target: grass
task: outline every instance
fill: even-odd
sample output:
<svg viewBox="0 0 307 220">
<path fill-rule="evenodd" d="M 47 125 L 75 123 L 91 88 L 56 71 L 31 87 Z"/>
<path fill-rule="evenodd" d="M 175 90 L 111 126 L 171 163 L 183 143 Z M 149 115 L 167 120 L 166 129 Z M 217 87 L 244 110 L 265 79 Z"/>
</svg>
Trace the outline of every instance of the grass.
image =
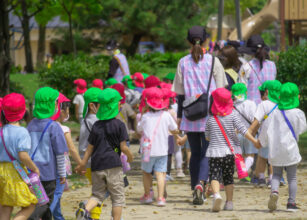
<svg viewBox="0 0 307 220">
<path fill-rule="evenodd" d="M 11 82 L 13 82 L 13 87 L 17 87 L 12 89 L 18 90 L 15 92 L 19 92 L 21 93 L 31 102 L 33 101 L 34 95 L 37 90 L 38 90 L 39 86 L 38 75 L 36 74 L 11 74 L 10 77 Z"/>
</svg>

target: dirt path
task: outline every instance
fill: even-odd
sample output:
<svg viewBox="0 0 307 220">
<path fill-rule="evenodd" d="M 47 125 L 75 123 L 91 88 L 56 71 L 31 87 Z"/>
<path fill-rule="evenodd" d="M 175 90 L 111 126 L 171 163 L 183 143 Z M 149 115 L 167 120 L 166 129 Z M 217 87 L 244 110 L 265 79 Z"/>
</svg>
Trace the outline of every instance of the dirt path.
<svg viewBox="0 0 307 220">
<path fill-rule="evenodd" d="M 132 165 L 133 169 L 128 174 L 130 186 L 126 188 L 126 207 L 124 208 L 123 217 L 124 220 L 141 219 L 155 220 L 166 219 L 182 220 L 203 219 L 291 219 L 307 219 L 307 169 L 302 167 L 298 168 L 298 185 L 297 202 L 301 210 L 295 213 L 286 212 L 286 206 L 288 195 L 288 186 L 280 187 L 280 198 L 278 202 L 278 209 L 275 213 L 270 213 L 267 208 L 267 203 L 269 196 L 270 190 L 266 188 L 255 188 L 251 185 L 245 185 L 239 184 L 237 179 L 235 179 L 234 203 L 234 211 L 230 212 L 224 211 L 217 213 L 213 213 L 210 211 L 212 203 L 211 197 L 201 206 L 193 206 L 192 199 L 189 183 L 189 176 L 182 179 L 176 179 L 168 184 L 167 188 L 168 196 L 166 207 L 161 208 L 154 205 L 140 205 L 139 200 L 143 193 L 143 189 L 140 166 L 140 159 L 137 153 L 138 148 L 135 144 L 131 148 L 136 157 L 135 161 Z M 88 198 L 91 192 L 91 186 L 87 185 L 77 189 L 64 193 L 62 200 L 62 211 L 66 219 L 74 219 L 76 209 L 77 209 L 79 202 Z M 110 219 L 111 205 L 109 198 L 105 203 L 106 207 L 103 208 L 103 212 L 102 219 Z M 222 197 L 225 198 L 224 192 L 221 192 Z"/>
</svg>

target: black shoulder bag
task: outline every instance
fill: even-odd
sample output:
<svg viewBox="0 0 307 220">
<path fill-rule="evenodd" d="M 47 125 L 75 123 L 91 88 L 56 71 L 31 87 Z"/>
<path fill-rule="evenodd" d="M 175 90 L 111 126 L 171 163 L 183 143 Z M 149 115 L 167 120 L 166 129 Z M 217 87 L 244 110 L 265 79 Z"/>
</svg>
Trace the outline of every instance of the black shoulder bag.
<svg viewBox="0 0 307 220">
<path fill-rule="evenodd" d="M 198 94 L 187 99 L 183 102 L 183 107 L 184 115 L 187 119 L 191 121 L 195 121 L 204 118 L 208 115 L 209 105 L 208 107 L 209 97 L 209 91 L 211 83 L 213 72 L 215 58 L 216 57 L 212 56 L 212 63 L 211 70 L 209 78 L 209 80 L 207 88 L 207 92 L 201 93 L 203 94 Z"/>
</svg>

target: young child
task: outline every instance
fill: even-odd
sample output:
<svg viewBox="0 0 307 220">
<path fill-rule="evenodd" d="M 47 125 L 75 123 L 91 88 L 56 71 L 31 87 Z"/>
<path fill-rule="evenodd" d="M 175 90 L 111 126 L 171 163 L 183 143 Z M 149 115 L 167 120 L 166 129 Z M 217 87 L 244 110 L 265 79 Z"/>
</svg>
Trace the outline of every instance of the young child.
<svg viewBox="0 0 307 220">
<path fill-rule="evenodd" d="M 105 82 L 106 88 L 108 88 L 117 83 L 119 82 L 114 78 L 110 77 L 112 78 L 108 78 Z"/>
<path fill-rule="evenodd" d="M 66 126 L 65 126 L 60 123 L 67 122 L 69 118 L 69 114 L 70 100 L 61 93 L 59 94 L 58 103 L 58 111 L 51 119 L 56 121 L 61 127 L 63 131 L 69 152 L 76 163 L 78 164 L 82 163 L 79 155 L 73 142 L 70 129 Z M 61 212 L 61 198 L 64 191 L 66 185 L 68 185 L 67 180 L 65 184 L 60 184 L 60 180 L 61 179 L 57 178 L 56 183 L 56 189 L 54 194 L 54 198 L 52 204 L 50 205 L 50 209 L 53 215 L 54 220 L 64 220 L 64 218 Z M 72 174 L 72 170 L 70 161 L 68 153 L 65 153 L 65 159 L 66 171 L 67 175 L 71 175 Z"/>
<path fill-rule="evenodd" d="M 86 91 L 87 89 L 87 84 L 85 80 L 83 79 L 78 79 L 74 81 L 74 83 L 76 86 L 77 95 L 75 96 L 73 100 L 73 104 L 75 105 L 75 116 L 77 120 L 81 123 L 82 119 L 83 119 L 82 116 L 84 104 L 84 100 L 83 95 Z"/>
<path fill-rule="evenodd" d="M 59 124 L 50 119 L 57 111 L 59 92 L 56 90 L 49 87 L 43 87 L 38 90 L 35 95 L 35 104 L 33 114 L 35 118 L 29 123 L 27 128 L 30 134 L 32 142 L 31 143 L 32 148 L 31 149 L 30 154 L 40 171 L 40 177 L 42 184 L 45 189 L 46 193 L 50 200 L 46 205 L 37 207 L 29 219 L 34 220 L 42 218 L 43 219 L 52 219 L 52 214 L 50 210 L 50 204 L 52 203 L 56 186 L 56 180 L 59 176 L 61 184 L 65 184 L 66 180 L 65 152 L 68 152 L 67 146 L 63 131 Z"/>
<path fill-rule="evenodd" d="M 153 75 L 152 75 L 147 78 L 146 79 L 144 82 L 145 86 L 145 88 L 157 87 L 159 86 L 161 82 L 159 78 Z"/>
<path fill-rule="evenodd" d="M 136 106 L 139 102 L 141 95 L 139 92 L 134 91 L 135 87 L 130 75 L 125 75 L 122 80 L 122 84 L 124 85 L 125 89 L 124 94 L 125 92 L 126 99 L 126 103 L 128 103 L 131 107 L 135 108 Z"/>
<path fill-rule="evenodd" d="M 277 202 L 279 195 L 278 191 L 283 169 L 286 169 L 289 189 L 289 196 L 287 206 L 287 211 L 296 211 L 299 209 L 296 204 L 297 181 L 296 180 L 297 165 L 302 159 L 298 148 L 299 135 L 303 133 L 307 130 L 306 119 L 304 112 L 299 109 L 299 88 L 293 83 L 286 83 L 282 85 L 280 92 L 280 98 L 278 108 L 271 115 L 263 126 L 259 138 L 259 143 L 258 147 L 264 146 L 262 147 L 268 146 L 269 152 L 269 162 L 273 167 L 273 176 L 271 188 L 271 193 L 268 205 L 269 210 L 273 211 L 277 209 Z"/>
<path fill-rule="evenodd" d="M 95 79 L 94 81 L 93 79 L 92 86 L 93 87 L 98 88 L 102 90 L 103 90 L 103 83 L 101 79 Z"/>
<path fill-rule="evenodd" d="M 245 127 L 249 128 L 251 124 L 253 121 L 255 113 L 257 107 L 255 102 L 250 100 L 247 100 L 247 88 L 245 84 L 243 83 L 236 83 L 231 87 L 232 96 L 234 103 L 234 108 L 235 110 L 238 114 L 242 122 L 244 123 Z M 258 151 L 251 142 L 244 137 L 240 134 L 238 136 L 240 141 L 240 145 L 242 149 L 242 152 L 245 158 L 245 162 L 246 168 L 248 171 L 252 166 L 254 162 L 254 155 L 258 153 Z M 250 178 L 246 176 L 245 180 L 249 182 L 250 182 Z"/>
<path fill-rule="evenodd" d="M 23 180 L 13 165 L 11 160 L 6 150 L 7 150 L 12 157 L 20 162 L 20 163 L 39 175 L 40 175 L 40 171 L 33 162 L 28 154 L 31 148 L 31 139 L 29 133 L 25 128 L 21 127 L 19 122 L 24 116 L 26 109 L 25 100 L 22 94 L 12 93 L 3 98 L 1 114 L 1 119 L 3 127 L 0 128 L 1 135 L 0 142 L 0 212 L 1 219 L 6 220 L 11 219 L 11 215 L 14 207 L 17 206 L 22 208 L 15 216 L 14 219 L 23 220 L 27 220 L 34 210 L 37 202 L 37 198 L 30 190 L 27 184 Z"/>
<path fill-rule="evenodd" d="M 256 134 L 258 130 L 259 126 L 264 126 L 266 122 L 266 118 L 267 118 L 277 109 L 281 84 L 278 80 L 268 80 L 258 89 L 262 90 L 266 90 L 262 96 L 264 100 L 257 106 L 256 114 L 255 112 L 253 124 L 249 128 L 252 134 Z M 268 156 L 268 148 L 261 148 L 258 153 L 255 173 L 258 180 L 255 181 L 258 187 L 262 187 L 266 186 L 265 173 L 265 169 L 267 164 Z M 269 187 L 272 177 L 272 171 L 271 169 L 268 184 Z"/>
<path fill-rule="evenodd" d="M 235 153 L 241 153 L 240 143 L 236 134 L 235 129 L 237 129 L 242 135 L 255 144 L 258 143 L 249 132 L 240 118 L 237 113 L 233 111 L 233 102 L 231 98 L 231 94 L 226 88 L 218 88 L 212 92 L 212 100 L 210 109 L 211 113 L 207 121 L 205 135 L 207 140 L 210 141 L 206 154 L 209 159 L 209 177 L 211 182 L 211 186 L 214 194 L 213 197 L 213 201 L 212 212 L 219 212 L 221 208 L 222 198 L 219 193 L 220 187 L 219 181 L 222 177 L 226 193 L 226 200 L 224 210 L 233 210 L 233 202 L 232 204 L 233 196 L 234 182 L 233 178 L 234 170 L 234 165 L 235 159 L 227 140 L 218 124 L 220 122 L 232 147 L 234 148 Z"/>
<path fill-rule="evenodd" d="M 146 90 L 146 100 L 147 108 L 150 111 L 142 110 L 147 113 L 145 113 L 138 124 L 138 131 L 143 133 L 141 150 L 143 154 L 143 160 L 141 165 L 143 172 L 144 195 L 140 200 L 141 203 L 152 203 L 153 200 L 152 195 L 150 192 L 150 188 L 152 184 L 152 171 L 154 171 L 158 182 L 158 193 L 157 206 L 165 206 L 166 202 L 164 197 L 164 193 L 165 177 L 167 169 L 168 141 L 169 132 L 176 136 L 179 133 L 176 122 L 172 117 L 169 112 L 162 110 L 166 108 L 163 104 L 163 95 L 162 91 L 158 88 L 153 87 Z M 152 146 L 148 148 L 150 151 L 148 155 L 149 162 L 144 161 L 144 155 L 146 144 L 147 143 Z"/>
<path fill-rule="evenodd" d="M 98 98 L 100 105 L 97 114 L 98 120 L 92 127 L 88 140 L 89 144 L 84 155 L 81 165 L 76 168 L 76 171 L 83 172 L 86 170 L 86 164 L 91 156 L 92 184 L 92 195 L 86 205 L 84 210 L 80 208 L 77 212 L 77 219 L 88 219 L 89 213 L 92 209 L 96 207 L 98 203 L 103 201 L 106 192 L 109 191 L 112 202 L 112 215 L 114 220 L 120 220 L 122 212 L 122 208 L 125 203 L 124 185 L 123 178 L 122 166 L 120 158 L 120 153 L 122 152 L 128 156 L 128 162 L 132 162 L 133 156 L 126 144 L 128 136 L 124 123 L 115 118 L 119 112 L 121 96 L 115 89 L 107 88 L 100 93 Z"/>
<path fill-rule="evenodd" d="M 136 72 L 136 73 L 131 76 L 131 77 L 133 80 L 135 87 L 135 89 L 134 90 L 140 93 L 141 95 L 144 89 L 144 78 L 142 74 L 138 72 Z"/>
</svg>

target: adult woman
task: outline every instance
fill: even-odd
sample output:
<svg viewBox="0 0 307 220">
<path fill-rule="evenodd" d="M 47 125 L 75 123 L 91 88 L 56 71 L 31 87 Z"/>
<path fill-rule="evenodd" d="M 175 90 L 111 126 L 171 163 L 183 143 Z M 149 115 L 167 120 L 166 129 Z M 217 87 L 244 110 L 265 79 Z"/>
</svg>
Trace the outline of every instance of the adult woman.
<svg viewBox="0 0 307 220">
<path fill-rule="evenodd" d="M 258 87 L 262 85 L 265 81 L 270 80 L 274 80 L 276 77 L 276 67 L 274 62 L 268 60 L 269 55 L 268 54 L 269 49 L 265 44 L 262 38 L 258 35 L 252 35 L 247 41 L 246 45 L 238 48 L 240 54 L 241 53 L 248 54 L 250 57 L 250 61 L 249 61 L 243 65 L 239 73 L 239 81 L 245 83 L 247 87 L 247 98 L 253 101 L 255 101 L 257 105 L 261 102 L 261 96 Z"/>
<path fill-rule="evenodd" d="M 108 50 L 109 54 L 113 56 L 112 60 L 110 61 L 110 65 L 109 69 L 108 78 L 114 77 L 118 82 L 121 82 L 123 77 L 126 75 L 130 75 L 129 66 L 125 55 L 123 53 L 122 54 L 118 48 L 118 43 L 114 40 L 112 40 L 108 42 L 106 48 Z"/>
<path fill-rule="evenodd" d="M 173 85 L 173 90 L 179 95 L 178 100 L 178 124 L 181 130 L 186 131 L 191 148 L 190 170 L 191 180 L 191 189 L 194 190 L 193 197 L 193 204 L 203 204 L 204 195 L 203 194 L 204 185 L 208 177 L 208 160 L 205 156 L 208 143 L 205 139 L 205 134 L 204 136 L 206 118 L 201 119 L 194 121 L 189 121 L 182 113 L 182 106 L 183 100 L 208 91 L 210 93 L 218 87 L 223 87 L 227 86 L 227 80 L 224 73 L 224 69 L 219 60 L 215 57 L 213 71 L 213 79 L 210 88 L 207 88 L 211 69 L 213 56 L 209 54 L 204 54 L 202 47 L 206 39 L 206 32 L 204 28 L 200 26 L 194 26 L 189 29 L 187 38 L 191 45 L 191 54 L 184 57 L 179 61 L 176 74 Z"/>
<path fill-rule="evenodd" d="M 218 58 L 219 58 L 222 64 L 225 69 L 225 72 L 228 83 L 228 85 L 227 89 L 230 90 L 231 90 L 232 85 L 236 83 L 238 79 L 238 73 L 242 64 L 238 57 L 237 51 L 236 50 L 233 46 L 229 45 L 226 45 L 226 46 L 219 50 Z"/>
</svg>

